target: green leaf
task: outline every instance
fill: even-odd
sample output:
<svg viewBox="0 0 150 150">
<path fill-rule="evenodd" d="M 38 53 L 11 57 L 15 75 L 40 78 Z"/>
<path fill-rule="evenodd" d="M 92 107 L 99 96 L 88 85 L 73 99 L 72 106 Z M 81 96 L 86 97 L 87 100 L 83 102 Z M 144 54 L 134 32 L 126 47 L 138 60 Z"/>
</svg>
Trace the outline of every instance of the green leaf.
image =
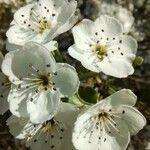
<svg viewBox="0 0 150 150">
<path fill-rule="evenodd" d="M 80 87 L 78 93 L 81 98 L 82 99 L 87 103 L 93 104 L 97 103 L 98 98 L 98 94 L 97 93 L 93 88 L 89 87 Z"/>
</svg>

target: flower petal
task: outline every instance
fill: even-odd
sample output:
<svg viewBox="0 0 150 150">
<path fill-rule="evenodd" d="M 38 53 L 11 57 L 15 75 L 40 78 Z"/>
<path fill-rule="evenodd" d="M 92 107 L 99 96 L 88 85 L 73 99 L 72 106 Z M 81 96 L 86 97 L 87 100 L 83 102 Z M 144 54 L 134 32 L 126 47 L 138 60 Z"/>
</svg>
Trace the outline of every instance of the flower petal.
<svg viewBox="0 0 150 150">
<path fill-rule="evenodd" d="M 27 5 L 23 7 L 22 7 L 15 12 L 14 17 L 15 23 L 22 25 L 24 25 L 24 21 L 29 20 L 30 16 L 31 9 L 33 8 L 33 4 L 28 4 L 30 5 Z"/>
<path fill-rule="evenodd" d="M 45 121 L 49 120 L 54 117 L 54 116 L 57 112 L 59 108 L 60 104 L 60 101 L 59 92 L 55 91 L 52 92 L 48 91 L 44 91 L 40 93 L 39 96 L 38 96 L 34 98 L 34 102 L 30 101 L 27 104 L 27 109 L 30 116 L 30 118 L 31 122 L 36 123 L 41 123 Z"/>
<path fill-rule="evenodd" d="M 102 30 L 103 37 L 110 37 L 122 34 L 123 30 L 123 28 L 120 22 L 116 19 L 112 17 L 105 15 L 101 15 L 95 22 L 95 29 L 97 29 L 97 31 L 101 32 Z"/>
<path fill-rule="evenodd" d="M 42 125 L 37 125 L 35 128 L 35 125 L 29 121 L 29 118 L 19 118 L 15 116 L 11 116 L 7 121 L 7 125 L 9 126 L 9 131 L 12 135 L 18 139 L 24 139 L 29 138 L 29 137 L 34 135 L 38 131 L 41 126 Z"/>
<path fill-rule="evenodd" d="M 45 71 L 45 73 L 51 71 L 49 72 L 54 72 L 56 71 L 55 68 L 56 63 L 53 57 L 46 48 L 38 44 L 33 42 L 26 43 L 22 50 L 18 50 L 10 52 L 6 55 L 2 65 L 2 71 L 9 77 L 12 82 L 17 81 L 15 80 L 20 79 L 26 77 L 27 77 L 31 74 L 35 73 L 36 70 L 38 70 L 44 73 Z M 31 65 L 35 68 L 37 69 L 32 69 Z M 50 67 L 47 67 L 47 65 L 50 65 Z M 37 60 L 39 61 L 36 61 Z"/>
<path fill-rule="evenodd" d="M 57 74 L 58 75 L 54 76 L 54 81 L 56 88 L 58 88 L 63 97 L 67 96 L 71 96 L 76 93 L 79 87 L 79 83 L 80 84 L 78 76 L 76 71 L 75 68 L 68 64 L 62 63 L 57 63 Z"/>
<path fill-rule="evenodd" d="M 112 57 L 110 58 L 112 59 L 109 59 L 105 58 L 102 62 L 95 64 L 99 69 L 101 71 L 107 75 L 113 76 L 119 78 L 124 78 L 134 73 L 134 69 L 132 65 L 131 60 L 130 61 L 126 59 L 119 58 L 115 59 L 117 58 L 114 56 Z M 132 59 L 136 56 L 131 56 L 132 58 L 130 59 Z"/>
<path fill-rule="evenodd" d="M 137 100 L 137 97 L 131 90 L 127 89 L 123 89 L 113 94 L 107 98 L 105 99 L 109 101 L 111 105 L 116 107 L 122 105 L 128 105 L 133 106 L 135 105 Z"/>
<path fill-rule="evenodd" d="M 87 55 L 86 57 L 86 53 L 84 53 L 74 45 L 73 44 L 70 48 L 69 46 L 68 53 L 69 51 L 69 55 L 78 60 L 81 61 L 82 65 L 86 68 L 89 69 L 94 72 L 101 72 L 92 64 L 92 60 L 89 59 Z"/>
<path fill-rule="evenodd" d="M 77 6 L 77 2 L 74 0 L 70 0 L 72 1 L 67 2 L 69 1 L 63 1 L 63 5 L 62 3 L 61 6 L 58 18 L 57 17 L 57 22 L 58 20 L 60 24 L 59 24 L 58 28 L 55 32 L 53 36 L 54 39 L 57 35 L 58 35 L 62 33 L 66 32 L 73 27 L 73 25 L 77 22 L 78 18 L 79 17 L 75 15 L 75 13 Z"/>
<path fill-rule="evenodd" d="M 121 108 L 124 112 L 122 115 L 122 119 L 125 120 L 125 121 L 127 124 L 131 135 L 136 135 L 142 128 L 143 130 L 143 128 L 146 124 L 146 120 L 144 116 L 135 108 L 130 106 L 124 106 L 126 105 L 122 106 L 122 108 Z"/>
<path fill-rule="evenodd" d="M 18 45 L 9 43 L 7 39 L 6 42 L 6 50 L 8 51 L 12 51 L 22 49 L 22 47 Z"/>
<path fill-rule="evenodd" d="M 68 52 L 70 56 L 80 61 L 83 60 L 83 54 L 84 54 L 81 50 L 77 48 L 75 44 L 73 45 L 70 47 L 69 46 Z"/>
<path fill-rule="evenodd" d="M 44 48 L 45 46 L 50 52 L 58 49 L 58 45 L 57 41 L 51 41 L 49 42 L 44 44 Z"/>
<path fill-rule="evenodd" d="M 27 42 L 28 42 L 34 38 L 35 36 L 34 32 L 31 30 L 27 28 L 22 28 L 24 27 L 17 25 L 13 25 L 15 26 L 10 27 L 6 34 L 7 38 L 8 36 L 8 41 L 13 44 L 19 45 L 23 45 Z"/>
<path fill-rule="evenodd" d="M 28 116 L 27 110 L 26 106 L 27 108 L 27 101 L 26 101 L 28 97 L 28 94 L 24 94 L 24 91 L 21 90 L 20 92 L 17 87 L 14 85 L 13 86 L 12 84 L 11 89 L 8 96 L 9 108 L 12 114 L 18 117 L 24 117 Z"/>
<path fill-rule="evenodd" d="M 92 32 L 92 28 L 94 23 L 90 20 L 89 19 L 85 19 L 83 20 L 72 29 L 72 31 L 74 38 L 77 49 L 78 48 L 84 51 L 89 48 L 89 46 L 92 42 L 92 40 L 90 39 Z"/>
<path fill-rule="evenodd" d="M 117 51 L 121 53 L 121 52 L 125 54 L 136 54 L 137 52 L 137 46 L 138 48 L 137 43 L 137 41 L 135 39 L 128 35 L 122 35 L 117 38 L 117 39 L 112 41 L 112 44 L 111 49 L 115 51 L 116 53 Z"/>
</svg>

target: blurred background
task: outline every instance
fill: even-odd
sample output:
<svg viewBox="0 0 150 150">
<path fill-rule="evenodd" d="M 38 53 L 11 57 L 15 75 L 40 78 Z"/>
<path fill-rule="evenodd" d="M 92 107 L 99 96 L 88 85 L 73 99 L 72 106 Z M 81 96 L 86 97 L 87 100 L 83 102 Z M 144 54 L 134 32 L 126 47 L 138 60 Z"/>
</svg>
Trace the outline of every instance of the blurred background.
<svg viewBox="0 0 150 150">
<path fill-rule="evenodd" d="M 61 35 L 55 39 L 59 42 L 59 49 L 63 60 L 57 60 L 59 61 L 63 61 L 71 64 L 75 66 L 80 76 L 81 84 L 79 91 L 80 96 L 86 101 L 93 103 L 97 96 L 98 92 L 101 99 L 113 93 L 113 92 L 123 88 L 128 88 L 132 90 L 138 97 L 138 101 L 136 107 L 143 113 L 147 120 L 147 126 L 137 135 L 132 137 L 128 150 L 150 150 L 150 86 L 150 0 L 86 0 L 78 0 L 78 8 L 77 13 L 79 16 L 79 21 L 85 18 L 89 18 L 93 20 L 102 14 L 107 14 L 111 16 L 115 17 L 120 20 L 123 24 L 125 33 L 130 35 L 137 39 L 138 43 L 138 49 L 137 58 L 134 63 L 135 69 L 135 73 L 131 76 L 125 79 L 117 79 L 103 75 L 96 75 L 88 71 L 81 66 L 79 62 L 76 61 L 69 56 L 67 52 L 68 47 L 74 43 L 72 35 L 70 31 Z M 5 47 L 6 37 L 6 33 L 13 18 L 13 15 L 17 9 L 28 3 L 32 2 L 32 0 L 0 0 L 0 49 L 4 55 L 7 52 Z M 6 121 L 11 114 L 8 110 L 3 116 L 0 116 L 0 150 L 27 150 L 27 148 L 19 141 L 15 139 L 10 135 L 8 127 L 6 125 Z M 87 72 L 86 81 L 85 76 Z"/>
</svg>

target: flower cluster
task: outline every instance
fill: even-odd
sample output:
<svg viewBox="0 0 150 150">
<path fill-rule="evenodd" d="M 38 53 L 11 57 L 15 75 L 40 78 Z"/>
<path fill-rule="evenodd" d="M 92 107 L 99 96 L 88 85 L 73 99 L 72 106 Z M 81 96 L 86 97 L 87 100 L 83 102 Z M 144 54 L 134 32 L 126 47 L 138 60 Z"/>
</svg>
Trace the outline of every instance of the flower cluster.
<svg viewBox="0 0 150 150">
<path fill-rule="evenodd" d="M 80 81 L 76 69 L 71 65 L 65 62 L 57 62 L 55 59 L 55 52 L 58 51 L 59 44 L 54 38 L 66 32 L 72 28 L 72 31 L 75 43 L 69 47 L 68 51 L 71 56 L 81 62 L 84 67 L 92 72 L 101 73 L 118 78 L 124 78 L 134 73 L 133 63 L 136 56 L 137 48 L 137 42 L 133 37 L 124 34 L 124 30 L 121 23 L 116 19 L 107 15 L 101 15 L 94 21 L 87 19 L 83 19 L 80 23 L 76 24 L 78 20 L 78 16 L 76 15 L 77 3 L 75 0 L 38 0 L 24 6 L 17 10 L 6 34 L 7 38 L 6 47 L 8 52 L 4 57 L 0 52 L 0 61 L 2 73 L 0 71 L 0 113 L 4 114 L 7 110 L 11 111 L 12 115 L 7 121 L 11 134 L 17 138 L 26 141 L 26 145 L 33 150 L 47 150 L 51 149 L 58 150 L 71 150 L 75 149 L 82 150 L 125 150 L 130 142 L 130 136 L 138 133 L 146 124 L 145 117 L 134 107 L 137 99 L 134 93 L 128 89 L 123 89 L 102 100 L 98 99 L 96 104 L 85 104 L 81 101 L 83 108 L 68 100 L 78 92 Z M 64 97 L 68 101 L 63 101 Z"/>
</svg>

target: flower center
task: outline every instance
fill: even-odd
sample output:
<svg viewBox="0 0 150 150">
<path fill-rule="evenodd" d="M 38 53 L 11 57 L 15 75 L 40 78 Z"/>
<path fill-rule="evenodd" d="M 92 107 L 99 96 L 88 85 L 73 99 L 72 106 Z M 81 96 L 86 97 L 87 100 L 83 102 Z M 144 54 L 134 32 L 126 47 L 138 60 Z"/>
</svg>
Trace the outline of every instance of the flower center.
<svg viewBox="0 0 150 150">
<path fill-rule="evenodd" d="M 106 112 L 106 111 L 102 109 L 102 111 L 101 109 L 99 114 L 98 115 L 98 119 L 100 123 L 102 121 L 104 124 L 108 119 L 109 121 L 110 115 L 110 114 Z"/>
<path fill-rule="evenodd" d="M 20 79 L 24 82 L 20 84 L 18 88 L 26 88 L 28 90 L 35 89 L 35 92 L 38 93 L 38 92 L 43 90 L 47 91 L 48 90 L 52 90 L 52 89 L 56 91 L 55 84 L 53 81 L 53 77 L 58 74 L 56 73 L 58 72 L 52 73 L 53 72 L 49 73 L 50 72 L 46 73 L 43 73 L 42 71 L 35 67 L 31 64 L 29 66 L 34 72 L 30 74 L 29 72 L 28 77 L 22 78 Z M 50 64 L 45 65 L 48 67 L 50 67 Z"/>
<path fill-rule="evenodd" d="M 38 74 L 37 79 L 36 77 L 34 81 L 33 79 L 34 84 L 39 86 L 39 89 L 42 90 L 44 89 L 45 90 L 51 89 L 50 90 L 53 88 L 54 82 L 53 84 L 51 77 L 52 79 L 52 75 L 50 74 Z"/>
<path fill-rule="evenodd" d="M 43 18 L 39 20 L 38 25 L 39 33 L 43 33 L 46 29 L 50 29 L 50 26 L 52 25 L 49 24 L 45 18 Z"/>
<path fill-rule="evenodd" d="M 107 55 L 108 46 L 104 45 L 97 44 L 94 50 L 96 52 L 97 56 L 100 60 L 103 60 L 105 58 L 103 57 Z"/>
<path fill-rule="evenodd" d="M 42 75 L 38 78 L 41 79 L 43 87 L 44 86 L 48 86 L 50 82 L 50 81 L 49 77 L 45 75 Z"/>
<path fill-rule="evenodd" d="M 16 0 L 16 3 L 20 6 L 24 6 L 22 5 L 26 4 L 26 0 Z"/>
<path fill-rule="evenodd" d="M 47 123 L 43 123 L 42 130 L 44 133 L 52 132 L 50 131 L 55 127 L 56 123 L 54 119 L 50 119 L 52 120 L 45 122 Z"/>
</svg>

